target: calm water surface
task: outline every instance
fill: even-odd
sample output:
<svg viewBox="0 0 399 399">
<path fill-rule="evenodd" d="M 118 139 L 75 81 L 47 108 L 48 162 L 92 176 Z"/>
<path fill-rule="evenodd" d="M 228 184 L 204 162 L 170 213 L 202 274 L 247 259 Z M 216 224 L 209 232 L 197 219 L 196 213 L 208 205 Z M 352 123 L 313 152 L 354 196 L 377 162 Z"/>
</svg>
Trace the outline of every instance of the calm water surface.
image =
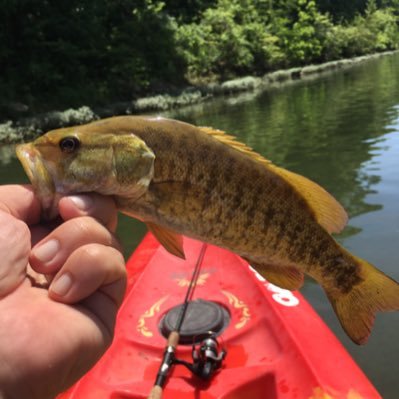
<svg viewBox="0 0 399 399">
<path fill-rule="evenodd" d="M 346 208 L 350 216 L 349 225 L 337 239 L 349 250 L 375 264 L 382 270 L 399 281 L 398 249 L 399 245 L 399 54 L 366 63 L 356 67 L 313 80 L 305 81 L 259 93 L 246 94 L 235 98 L 221 99 L 166 114 L 195 124 L 212 126 L 234 134 L 275 163 L 309 177 L 329 190 Z M 324 294 L 319 286 L 309 281 L 305 285 L 302 292 L 335 333 L 380 392 L 384 398 L 399 398 L 399 312 L 378 315 L 372 336 L 367 345 L 362 347 L 355 346 L 342 331 Z M 21 182 L 27 181 L 18 163 L 8 156 L 9 151 L 0 148 L 0 166 L 0 183 Z M 128 254 L 137 244 L 146 230 L 142 224 L 121 218 L 119 232 Z"/>
</svg>

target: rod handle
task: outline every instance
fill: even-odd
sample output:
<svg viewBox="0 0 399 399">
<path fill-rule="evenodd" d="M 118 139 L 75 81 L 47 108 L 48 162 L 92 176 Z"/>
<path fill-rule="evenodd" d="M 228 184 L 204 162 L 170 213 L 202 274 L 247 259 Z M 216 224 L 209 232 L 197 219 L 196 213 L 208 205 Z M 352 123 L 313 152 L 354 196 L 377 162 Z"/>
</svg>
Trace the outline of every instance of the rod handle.
<svg viewBox="0 0 399 399">
<path fill-rule="evenodd" d="M 178 346 L 179 340 L 179 333 L 175 331 L 173 331 L 169 334 L 168 341 L 168 346 L 173 346 L 171 347 L 176 348 Z"/>
<path fill-rule="evenodd" d="M 162 399 L 162 394 L 163 390 L 160 386 L 156 385 L 154 385 L 147 399 Z"/>
</svg>

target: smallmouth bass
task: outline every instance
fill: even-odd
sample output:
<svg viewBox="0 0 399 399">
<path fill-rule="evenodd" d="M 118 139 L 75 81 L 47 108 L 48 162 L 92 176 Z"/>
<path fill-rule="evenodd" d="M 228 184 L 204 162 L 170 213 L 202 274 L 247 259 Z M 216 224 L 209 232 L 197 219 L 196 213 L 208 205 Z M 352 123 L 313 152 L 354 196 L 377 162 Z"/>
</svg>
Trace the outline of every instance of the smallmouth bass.
<svg viewBox="0 0 399 399">
<path fill-rule="evenodd" d="M 33 142 L 17 146 L 17 154 L 39 197 L 48 218 L 55 216 L 59 197 L 70 193 L 93 192 L 113 196 L 120 211 L 144 221 L 167 251 L 184 258 L 181 235 L 185 235 L 226 248 L 240 255 L 256 268 L 267 280 L 283 288 L 293 290 L 302 287 L 305 273 L 315 279 L 324 289 L 345 331 L 355 343 L 364 344 L 370 334 L 376 311 L 399 311 L 399 284 L 365 261 L 351 254 L 337 243 L 330 235 L 342 230 L 347 221 L 346 213 L 340 204 L 320 186 L 304 177 L 278 167 L 232 137 L 214 129 L 197 127 L 178 121 L 156 117 L 122 116 L 101 120 L 85 125 L 53 130 Z"/>
</svg>

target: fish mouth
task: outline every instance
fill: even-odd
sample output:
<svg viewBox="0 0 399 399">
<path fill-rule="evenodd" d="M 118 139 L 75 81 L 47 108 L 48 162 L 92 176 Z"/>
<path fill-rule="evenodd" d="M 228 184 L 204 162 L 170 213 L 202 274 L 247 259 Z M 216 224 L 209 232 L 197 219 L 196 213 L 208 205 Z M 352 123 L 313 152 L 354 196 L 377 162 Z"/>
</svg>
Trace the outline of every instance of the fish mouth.
<svg viewBox="0 0 399 399">
<path fill-rule="evenodd" d="M 53 180 L 43 161 L 40 152 L 30 143 L 26 144 L 21 144 L 16 147 L 16 154 L 22 165 L 32 185 L 36 195 L 40 200 L 42 207 L 42 214 L 43 218 L 49 220 L 54 218 L 58 214 L 57 207 L 58 201 Z"/>
</svg>

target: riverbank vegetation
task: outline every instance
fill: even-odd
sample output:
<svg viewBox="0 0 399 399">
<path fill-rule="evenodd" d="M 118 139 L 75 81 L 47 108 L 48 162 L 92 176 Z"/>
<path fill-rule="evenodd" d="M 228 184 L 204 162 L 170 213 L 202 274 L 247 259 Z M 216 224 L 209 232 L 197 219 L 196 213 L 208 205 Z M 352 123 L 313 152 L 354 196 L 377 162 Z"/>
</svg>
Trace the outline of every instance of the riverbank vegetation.
<svg viewBox="0 0 399 399">
<path fill-rule="evenodd" d="M 349 2 L 342 0 L 129 0 L 112 1 L 96 0 L 72 0 L 66 1 L 44 0 L 12 0 L 2 4 L 2 21 L 0 29 L 0 63 L 2 70 L 0 77 L 0 120 L 6 120 L 34 113 L 84 105 L 97 106 L 133 100 L 151 93 L 176 93 L 186 86 L 198 86 L 250 75 L 260 77 L 275 70 L 296 67 L 395 49 L 399 48 L 399 0 L 358 0 Z"/>
</svg>

